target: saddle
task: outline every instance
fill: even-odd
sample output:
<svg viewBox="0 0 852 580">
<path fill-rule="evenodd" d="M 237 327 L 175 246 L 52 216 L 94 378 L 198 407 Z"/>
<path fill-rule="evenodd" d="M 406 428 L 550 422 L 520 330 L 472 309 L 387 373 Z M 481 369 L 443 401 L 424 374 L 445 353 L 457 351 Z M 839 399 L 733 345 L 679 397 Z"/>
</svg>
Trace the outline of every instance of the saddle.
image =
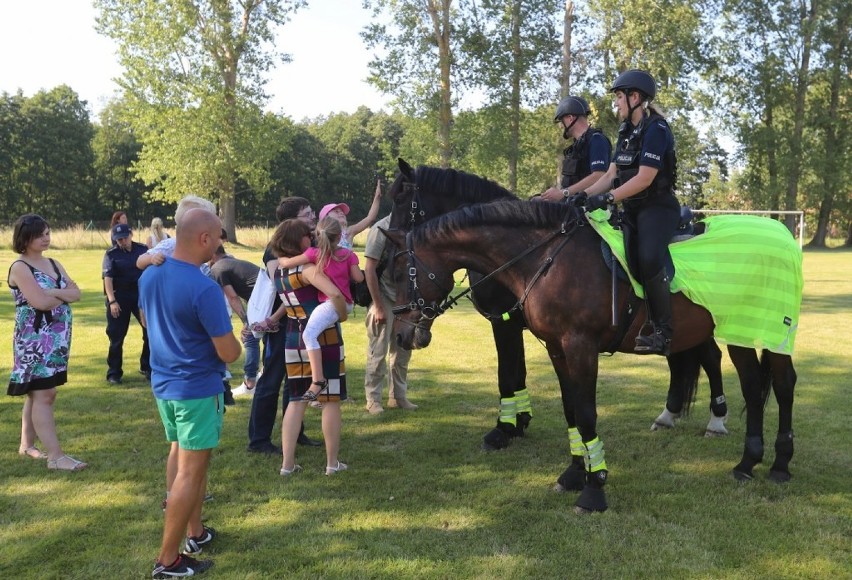
<svg viewBox="0 0 852 580">
<path fill-rule="evenodd" d="M 682 206 L 679 225 L 669 244 L 686 241 L 704 233 L 704 222 L 695 223 L 693 211 L 688 206 Z M 639 270 L 634 257 L 630 251 L 631 245 L 629 241 L 636 238 L 632 223 L 622 218 L 621 211 L 610 219 L 611 225 L 616 229 L 622 229 L 625 241 L 625 250 L 630 272 L 634 279 L 641 282 Z M 618 279 L 630 283 L 630 278 L 618 260 L 614 258 L 612 251 L 608 243 L 602 238 L 601 243 L 601 252 L 605 263 L 610 270 L 615 266 Z M 670 280 L 674 278 L 675 268 L 670 252 L 667 252 L 665 267 Z"/>
</svg>

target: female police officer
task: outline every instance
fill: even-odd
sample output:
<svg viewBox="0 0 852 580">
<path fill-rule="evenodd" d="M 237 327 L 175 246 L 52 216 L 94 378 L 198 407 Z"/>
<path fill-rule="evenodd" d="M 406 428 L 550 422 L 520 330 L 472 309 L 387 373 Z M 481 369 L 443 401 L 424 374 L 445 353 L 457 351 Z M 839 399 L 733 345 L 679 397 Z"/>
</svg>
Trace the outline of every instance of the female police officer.
<svg viewBox="0 0 852 580">
<path fill-rule="evenodd" d="M 625 244 L 631 257 L 631 264 L 636 264 L 646 292 L 646 299 L 653 330 L 650 334 L 637 336 L 635 352 L 669 355 L 672 336 L 670 278 L 665 268 L 667 245 L 678 225 L 680 208 L 674 194 L 676 175 L 676 161 L 673 135 L 666 121 L 650 103 L 656 95 L 656 85 L 652 75 L 640 70 L 628 70 L 617 77 L 610 90 L 615 93 L 615 101 L 619 117 L 624 121 L 619 130 L 615 156 L 606 174 L 585 191 L 588 196 L 585 205 L 587 210 L 604 208 L 608 203 L 623 202 L 625 221 Z"/>
</svg>

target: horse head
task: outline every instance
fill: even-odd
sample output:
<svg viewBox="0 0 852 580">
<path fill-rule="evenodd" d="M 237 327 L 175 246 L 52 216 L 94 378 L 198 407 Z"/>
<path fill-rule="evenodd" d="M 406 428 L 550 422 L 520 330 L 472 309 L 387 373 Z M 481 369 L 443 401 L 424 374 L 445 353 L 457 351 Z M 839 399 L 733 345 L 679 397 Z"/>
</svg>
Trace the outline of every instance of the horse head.
<svg viewBox="0 0 852 580">
<path fill-rule="evenodd" d="M 386 194 L 393 202 L 390 227 L 409 231 L 429 220 L 464 206 L 518 198 L 495 181 L 451 168 L 443 168 L 421 165 L 414 169 L 404 159 L 398 158 L 399 173 Z"/>
<path fill-rule="evenodd" d="M 421 249 L 421 257 L 415 253 L 411 234 L 400 230 L 381 230 L 398 249 L 391 262 L 392 271 L 396 289 L 396 304 L 393 310 L 394 316 L 394 325 L 393 330 L 398 345 L 409 350 L 425 348 L 431 343 L 431 326 L 435 318 L 443 312 L 442 303 L 447 297 L 454 286 L 452 272 L 434 265 L 440 261 L 432 260 L 427 264 L 423 259 L 428 253 L 428 249 Z"/>
</svg>

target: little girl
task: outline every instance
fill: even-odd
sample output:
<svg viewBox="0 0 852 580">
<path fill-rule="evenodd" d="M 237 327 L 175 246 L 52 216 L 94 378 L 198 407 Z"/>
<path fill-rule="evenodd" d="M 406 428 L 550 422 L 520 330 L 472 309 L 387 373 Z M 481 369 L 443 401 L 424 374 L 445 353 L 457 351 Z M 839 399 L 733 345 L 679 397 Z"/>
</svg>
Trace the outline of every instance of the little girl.
<svg viewBox="0 0 852 580">
<path fill-rule="evenodd" d="M 318 270 L 322 271 L 341 292 L 347 304 L 347 312 L 351 313 L 353 309 L 353 301 L 350 290 L 350 281 L 360 282 L 364 280 L 364 273 L 360 270 L 358 257 L 349 249 L 339 247 L 343 229 L 338 221 L 332 217 L 326 216 L 319 221 L 316 229 L 317 247 L 308 248 L 302 255 L 289 258 L 279 258 L 279 267 L 287 269 L 308 263 L 315 263 Z M 312 374 L 312 385 L 302 398 L 306 401 L 314 401 L 328 386 L 323 373 L 319 336 L 326 328 L 339 321 L 339 316 L 334 306 L 321 292 L 318 299 L 322 302 L 311 314 L 302 336 L 307 352 Z"/>
<path fill-rule="evenodd" d="M 342 228 L 341 240 L 338 246 L 351 250 L 353 246 L 353 241 L 356 236 L 374 223 L 377 219 L 382 195 L 381 186 L 381 180 L 377 180 L 376 188 L 371 206 L 366 217 L 352 226 L 348 226 L 346 217 L 350 211 L 349 206 L 345 203 L 327 204 L 320 210 L 319 217 L 320 220 L 328 216 L 333 218 L 339 222 Z"/>
</svg>

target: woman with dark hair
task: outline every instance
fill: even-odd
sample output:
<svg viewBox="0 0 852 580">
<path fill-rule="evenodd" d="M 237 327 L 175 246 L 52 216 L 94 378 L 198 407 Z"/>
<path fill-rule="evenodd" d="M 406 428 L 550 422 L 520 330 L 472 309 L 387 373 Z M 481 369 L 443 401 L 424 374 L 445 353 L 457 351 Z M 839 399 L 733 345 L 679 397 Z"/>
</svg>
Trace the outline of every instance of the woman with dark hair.
<svg viewBox="0 0 852 580">
<path fill-rule="evenodd" d="M 289 400 L 282 423 L 282 439 L 283 461 L 280 474 L 285 477 L 302 469 L 295 462 L 295 450 L 307 403 L 304 397 L 312 382 L 311 365 L 302 336 L 309 318 L 320 303 L 318 293 L 322 292 L 335 307 L 342 322 L 347 318 L 346 304 L 340 291 L 313 263 L 284 270 L 277 267 L 277 262 L 268 262 L 268 273 L 274 280 L 276 288 L 286 310 L 285 347 L 286 372 L 285 393 Z M 347 465 L 339 461 L 338 454 L 340 442 L 341 420 L 340 401 L 347 397 L 342 335 L 338 322 L 324 331 L 321 343 L 321 362 L 327 386 L 319 398 L 322 402 L 322 426 L 325 443 L 327 461 L 325 475 L 332 475 L 346 469 Z M 279 225 L 270 242 L 270 250 L 279 257 L 294 257 L 300 255 L 311 246 L 311 228 L 299 218 L 286 220 Z"/>
<path fill-rule="evenodd" d="M 114 226 L 120 223 L 125 224 L 129 222 L 125 211 L 118 210 L 113 213 L 110 223 L 109 229 L 111 242 L 113 246 L 117 246 L 115 240 L 112 240 L 112 233 Z"/>
<path fill-rule="evenodd" d="M 635 352 L 668 355 L 673 337 L 670 289 L 671 273 L 665 269 L 667 246 L 679 225 L 680 207 L 674 192 L 676 181 L 676 161 L 674 137 L 667 122 L 652 103 L 656 95 L 656 82 L 648 72 L 633 69 L 618 75 L 611 88 L 619 116 L 623 122 L 620 128 L 614 158 L 607 173 L 585 191 L 588 197 L 584 205 L 589 212 L 617 202 L 623 203 L 625 245 L 632 270 L 638 272 L 645 290 L 650 322 L 653 328 L 650 333 L 637 335 Z"/>
<path fill-rule="evenodd" d="M 28 214 L 19 218 L 14 224 L 13 247 L 20 257 L 10 266 L 7 280 L 15 302 L 16 312 L 13 341 L 14 361 L 7 394 L 13 396 L 26 396 L 23 408 L 21 439 L 19 454 L 36 459 L 47 459 L 47 468 L 79 472 L 88 465 L 63 453 L 57 437 L 53 409 L 58 386 L 66 383 L 71 336 L 72 316 L 69 303 L 79 301 L 81 294 L 80 289 L 68 276 L 61 264 L 43 255 L 50 245 L 50 228 L 46 221 L 38 215 Z M 34 445 L 37 436 L 47 451 L 42 451 Z"/>
</svg>

